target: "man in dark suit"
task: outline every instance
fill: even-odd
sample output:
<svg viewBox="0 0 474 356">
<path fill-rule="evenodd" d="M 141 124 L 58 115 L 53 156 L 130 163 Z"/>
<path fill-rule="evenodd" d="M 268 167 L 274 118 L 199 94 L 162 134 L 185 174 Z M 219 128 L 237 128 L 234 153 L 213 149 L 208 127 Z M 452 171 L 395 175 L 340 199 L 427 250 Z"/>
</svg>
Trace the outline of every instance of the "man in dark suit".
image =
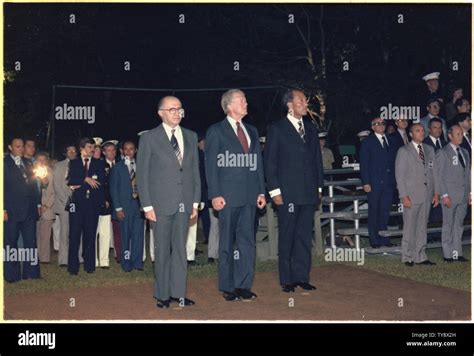
<svg viewBox="0 0 474 356">
<path fill-rule="evenodd" d="M 464 148 L 468 153 L 470 158 L 472 158 L 472 148 L 471 125 L 471 117 L 469 113 L 459 113 L 454 119 L 455 124 L 459 125 L 461 128 L 463 132 L 462 133 L 463 138 L 460 147 Z"/>
<path fill-rule="evenodd" d="M 169 308 L 171 302 L 175 302 L 182 306 L 191 306 L 195 304 L 191 299 L 186 298 L 187 266 L 186 241 L 190 219 L 197 218 L 201 190 L 200 186 L 199 163 L 196 133 L 179 126 L 184 114 L 181 102 L 177 97 L 168 96 L 161 99 L 158 105 L 158 114 L 163 121 L 161 125 L 142 134 L 140 138 L 139 149 L 137 159 L 137 179 L 140 202 L 153 230 L 155 254 L 155 273 L 154 296 L 158 300 L 157 308 Z"/>
<path fill-rule="evenodd" d="M 96 235 L 99 215 L 105 203 L 105 199 L 103 187 L 105 179 L 105 169 L 103 161 L 93 158 L 94 148 L 94 141 L 89 138 L 83 138 L 80 142 L 80 157 L 70 162 L 68 184 L 73 191 L 71 202 L 69 206 L 70 230 L 70 238 L 68 260 L 68 270 L 71 275 L 77 275 L 79 270 L 79 261 L 78 257 L 80 241 L 82 236 L 82 240 L 84 264 L 84 270 L 88 273 L 93 273 L 95 270 L 95 257 Z"/>
<path fill-rule="evenodd" d="M 399 119 L 395 120 L 395 124 L 397 128 L 396 131 L 389 135 L 394 143 L 396 147 L 396 150 L 410 142 L 411 139 L 407 132 L 408 122 L 408 120 L 404 117 L 400 117 Z"/>
<path fill-rule="evenodd" d="M 40 278 L 40 272 L 36 239 L 36 222 L 39 216 L 39 208 L 41 207 L 35 179 L 31 168 L 28 164 L 27 160 L 23 158 L 24 147 L 24 143 L 21 138 L 15 137 L 10 141 L 9 148 L 10 154 L 6 155 L 4 159 L 4 280 L 11 283 L 19 281 L 22 279 L 36 279 Z M 19 249 L 17 243 L 21 232 L 23 239 L 23 250 Z"/>
<path fill-rule="evenodd" d="M 122 148 L 126 159 L 118 162 L 111 171 L 109 185 L 113 208 L 114 219 L 119 221 L 121 232 L 121 243 L 122 249 L 121 264 L 122 268 L 125 272 L 129 272 L 134 269 L 143 271 L 144 226 L 144 220 L 140 208 L 137 185 L 136 183 L 135 144 L 131 141 L 123 141 Z"/>
<path fill-rule="evenodd" d="M 429 122 L 428 131 L 429 133 L 422 142 L 434 148 L 435 152 L 440 149 L 444 147 L 447 143 L 444 138 L 442 134 L 443 133 L 442 126 L 442 121 L 438 118 L 432 118 Z"/>
<path fill-rule="evenodd" d="M 278 255 L 280 284 L 284 292 L 294 292 L 296 286 L 307 290 L 317 289 L 310 282 L 313 217 L 320 200 L 320 193 L 323 187 L 323 169 L 321 153 L 317 129 L 309 120 L 302 120 L 307 113 L 307 99 L 303 92 L 296 90 L 288 90 L 283 97 L 283 102 L 288 111 L 287 117 L 278 121 L 268 128 L 265 150 L 265 172 L 267 180 L 267 188 L 273 201 L 277 208 L 278 220 Z"/>
<path fill-rule="evenodd" d="M 368 199 L 368 226 L 370 242 L 371 246 L 375 248 L 382 246 L 392 246 L 388 237 L 382 237 L 377 233 L 381 230 L 386 230 L 390 214 L 390 208 L 392 203 L 395 184 L 394 165 L 397 148 L 391 139 L 385 135 L 385 123 L 383 119 L 376 117 L 371 122 L 371 128 L 375 132 L 362 142 L 360 157 L 360 171 L 363 189 L 367 193 Z"/>
<path fill-rule="evenodd" d="M 204 243 L 208 244 L 209 241 L 210 223 L 209 207 L 208 192 L 205 169 L 205 159 L 204 155 L 205 143 L 205 136 L 200 136 L 198 142 L 199 164 L 200 177 L 201 183 L 201 202 L 203 205 L 202 210 L 200 210 L 199 217 L 201 220 L 203 228 L 204 239 Z"/>
<path fill-rule="evenodd" d="M 227 91 L 222 95 L 221 106 L 226 115 L 225 119 L 211 126 L 207 131 L 205 153 L 205 164 L 208 186 L 208 192 L 214 209 L 219 212 L 219 281 L 218 286 L 227 301 L 256 298 L 256 294 L 251 291 L 254 274 L 256 251 L 254 228 L 256 206 L 262 208 L 266 205 L 263 166 L 258 133 L 256 128 L 248 124 L 244 124 L 242 120 L 247 114 L 247 103 L 245 95 L 241 90 L 232 89 Z"/>
</svg>

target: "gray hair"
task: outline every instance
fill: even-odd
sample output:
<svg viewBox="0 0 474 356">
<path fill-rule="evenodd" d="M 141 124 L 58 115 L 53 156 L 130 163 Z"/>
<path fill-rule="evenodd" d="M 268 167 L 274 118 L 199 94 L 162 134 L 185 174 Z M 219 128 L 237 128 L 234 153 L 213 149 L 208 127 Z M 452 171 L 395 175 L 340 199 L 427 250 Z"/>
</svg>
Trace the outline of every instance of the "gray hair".
<svg viewBox="0 0 474 356">
<path fill-rule="evenodd" d="M 223 94 L 221 98 L 221 106 L 225 114 L 229 113 L 228 112 L 228 105 L 232 102 L 233 96 L 236 93 L 241 93 L 242 95 L 246 95 L 245 94 L 242 90 L 238 89 L 230 89 L 223 93 Z"/>
</svg>

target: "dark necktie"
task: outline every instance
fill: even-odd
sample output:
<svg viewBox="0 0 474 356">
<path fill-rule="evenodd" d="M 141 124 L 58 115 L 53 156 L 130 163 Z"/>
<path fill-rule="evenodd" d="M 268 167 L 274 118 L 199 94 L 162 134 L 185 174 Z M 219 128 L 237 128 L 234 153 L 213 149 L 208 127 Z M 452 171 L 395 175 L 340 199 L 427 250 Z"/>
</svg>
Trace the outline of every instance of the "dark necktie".
<svg viewBox="0 0 474 356">
<path fill-rule="evenodd" d="M 303 142 L 305 143 L 305 131 L 303 127 L 303 123 L 302 120 L 299 120 L 298 123 L 298 132 Z"/>
<path fill-rule="evenodd" d="M 171 139 L 170 141 L 174 150 L 176 156 L 180 165 L 182 164 L 182 156 L 181 152 L 177 139 L 174 134 L 176 130 L 177 129 L 173 129 L 171 130 L 172 134 Z"/>
<path fill-rule="evenodd" d="M 436 148 L 437 149 L 441 149 L 440 141 L 439 137 L 437 140 L 436 138 L 436 146 L 435 144 Z"/>
<path fill-rule="evenodd" d="M 87 176 L 89 167 L 88 162 L 89 162 L 89 158 L 84 158 L 84 164 L 83 169 L 84 167 L 84 173 L 87 178 Z"/>
<path fill-rule="evenodd" d="M 132 188 L 132 196 L 135 200 L 138 196 L 138 192 L 136 180 L 135 166 L 135 162 L 131 160 L 130 165 L 130 177 Z"/>
<path fill-rule="evenodd" d="M 460 162 L 462 167 L 465 168 L 465 164 L 462 154 L 461 156 L 460 147 L 457 147 L 456 149 L 459 162 Z"/>
<path fill-rule="evenodd" d="M 249 151 L 249 147 L 247 138 L 240 124 L 240 122 L 236 122 L 237 128 L 237 135 L 240 143 L 241 143 L 244 152 L 246 155 Z"/>
<path fill-rule="evenodd" d="M 382 145 L 384 149 L 388 151 L 388 143 L 385 136 L 382 136 Z"/>
<path fill-rule="evenodd" d="M 423 163 L 424 166 L 425 164 L 425 158 L 423 148 L 421 144 L 418 144 L 419 156 Z"/>
</svg>

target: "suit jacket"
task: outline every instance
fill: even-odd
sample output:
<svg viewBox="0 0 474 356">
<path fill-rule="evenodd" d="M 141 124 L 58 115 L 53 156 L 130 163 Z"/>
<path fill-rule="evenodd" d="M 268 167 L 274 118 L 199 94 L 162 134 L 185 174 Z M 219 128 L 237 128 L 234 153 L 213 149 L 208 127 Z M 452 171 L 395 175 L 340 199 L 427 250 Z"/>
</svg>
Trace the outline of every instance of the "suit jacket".
<svg viewBox="0 0 474 356">
<path fill-rule="evenodd" d="M 269 127 L 267 131 L 267 138 L 265 146 L 265 172 L 267 180 L 267 190 L 271 191 L 279 188 L 282 194 L 283 201 L 287 203 L 315 205 L 319 207 L 319 195 L 318 188 L 322 188 L 324 184 L 322 159 L 317 129 L 309 120 L 304 119 L 305 138 L 307 142 L 303 142 L 299 134 L 288 118 L 285 117 Z"/>
<path fill-rule="evenodd" d="M 109 178 L 109 186 L 111 199 L 112 211 L 112 215 L 115 220 L 116 218 L 116 209 L 121 207 L 125 214 L 126 215 L 132 214 L 131 213 L 134 202 L 137 200 L 132 198 L 133 190 L 129 173 L 128 168 L 124 161 L 119 161 L 121 162 L 116 163 L 112 169 Z"/>
<path fill-rule="evenodd" d="M 206 175 L 205 168 L 205 160 L 204 153 L 203 151 L 199 149 L 198 151 L 199 157 L 199 169 L 200 173 L 201 191 L 201 201 L 207 203 L 209 199 L 208 198 L 208 191 Z"/>
<path fill-rule="evenodd" d="M 104 192 L 105 201 L 108 202 L 109 206 L 108 207 L 104 204 L 103 208 L 100 214 L 103 215 L 108 215 L 112 214 L 112 200 L 110 190 L 109 180 L 110 178 L 110 174 L 112 167 L 104 158 L 103 160 L 105 171 Z"/>
<path fill-rule="evenodd" d="M 231 125 L 226 118 L 208 128 L 206 135 L 205 156 L 205 165 L 208 188 L 208 196 L 209 200 L 220 196 L 224 197 L 227 207 L 238 207 L 246 205 L 256 205 L 258 196 L 265 193 L 265 186 L 261 151 L 257 129 L 251 125 L 245 123 L 244 125 L 251 140 L 249 150 L 249 158 L 254 160 L 255 166 L 243 164 L 239 167 L 232 164 L 232 157 L 243 157 L 244 152 L 241 144 Z"/>
<path fill-rule="evenodd" d="M 4 159 L 4 209 L 8 215 L 9 221 L 23 221 L 30 217 L 38 220 L 38 207 L 40 201 L 37 189 L 36 181 L 33 177 L 32 167 L 26 158 L 22 158 L 23 164 L 25 168 L 26 179 L 22 171 L 15 163 L 9 153 Z"/>
<path fill-rule="evenodd" d="M 428 114 L 420 119 L 420 123 L 423 125 L 425 134 L 425 136 L 426 138 L 429 134 L 428 127 L 429 129 L 429 123 L 431 119 Z M 440 117 L 438 117 L 442 122 L 442 127 L 443 133 L 442 135 L 444 138 L 446 142 L 448 139 L 447 135 L 448 133 L 446 122 L 447 121 Z"/>
<path fill-rule="evenodd" d="M 465 137 L 463 137 L 463 140 L 460 146 L 461 147 L 468 151 L 469 157 L 470 158 L 472 158 L 472 151 L 471 147 L 472 143 L 472 141 L 470 146 L 469 144 Z"/>
<path fill-rule="evenodd" d="M 403 138 L 398 129 L 396 131 L 389 135 L 396 146 L 398 151 L 399 148 L 405 145 Z M 406 130 L 406 133 L 408 141 L 411 142 L 411 138 L 408 132 L 408 130 Z"/>
<path fill-rule="evenodd" d="M 466 168 L 462 167 L 457 158 L 457 153 L 450 144 L 449 144 L 437 152 L 436 158 L 437 162 L 437 170 L 440 181 L 440 195 L 449 194 L 453 204 L 467 203 L 470 191 L 471 191 L 471 180 L 470 176 L 471 172 L 471 161 L 468 152 L 463 148 L 460 149 L 466 161 L 465 163 Z"/>
<path fill-rule="evenodd" d="M 434 144 L 429 136 L 424 138 L 423 143 L 432 147 L 435 151 L 436 152 L 438 150 Z M 438 139 L 440 140 L 441 148 L 445 146 L 446 146 L 447 142 L 445 141 L 443 136 L 442 136 Z"/>
<path fill-rule="evenodd" d="M 157 215 L 174 215 L 183 203 L 185 211 L 192 214 L 193 203 L 199 203 L 201 194 L 197 140 L 197 133 L 181 127 L 183 137 L 184 151 L 182 165 L 180 165 L 162 123 L 159 126 L 141 135 L 137 157 L 137 183 L 141 206 L 146 207 L 152 206 Z"/>
<path fill-rule="evenodd" d="M 48 172 L 47 179 L 48 177 L 48 182 L 47 186 L 43 186 L 42 188 L 41 201 L 41 205 L 47 208 L 43 213 L 41 217 L 46 220 L 55 220 L 54 205 L 55 199 L 54 186 L 54 182 L 53 171 L 48 167 Z"/>
<path fill-rule="evenodd" d="M 422 143 L 425 159 L 424 165 L 413 143 L 411 143 L 400 148 L 397 153 L 395 165 L 395 172 L 398 192 L 400 199 L 404 197 L 408 196 L 413 204 L 421 204 L 432 198 L 434 193 L 439 193 L 439 181 L 436 172 L 436 164 L 434 148 Z"/>
<path fill-rule="evenodd" d="M 83 211 L 90 210 L 94 213 L 99 214 L 105 203 L 105 199 L 103 186 L 105 179 L 105 169 L 103 161 L 93 158 L 92 157 L 90 162 L 87 177 L 97 177 L 96 179 L 100 184 L 99 189 L 94 189 L 84 181 L 86 177 L 84 173 L 82 158 L 80 157 L 70 162 L 69 169 L 69 179 L 68 184 L 69 186 L 80 185 L 80 188 L 74 190 L 72 194 L 72 203 L 74 203 L 76 211 L 80 210 Z M 89 198 L 87 198 L 87 191 L 89 191 Z"/>
<path fill-rule="evenodd" d="M 53 170 L 53 182 L 55 202 L 53 207 L 55 214 L 61 214 L 65 209 L 68 201 L 72 194 L 72 190 L 70 188 L 67 184 L 67 177 L 69 169 L 69 160 L 66 159 L 56 163 Z"/>
<path fill-rule="evenodd" d="M 396 144 L 392 140 L 391 135 L 386 135 L 387 140 L 389 145 L 388 150 L 384 149 L 375 134 L 371 133 L 361 144 L 360 157 L 360 172 L 362 185 L 370 184 L 372 190 L 380 190 L 389 187 L 394 187 L 396 183 L 394 171 L 395 171 L 395 158 L 398 148 Z"/>
</svg>

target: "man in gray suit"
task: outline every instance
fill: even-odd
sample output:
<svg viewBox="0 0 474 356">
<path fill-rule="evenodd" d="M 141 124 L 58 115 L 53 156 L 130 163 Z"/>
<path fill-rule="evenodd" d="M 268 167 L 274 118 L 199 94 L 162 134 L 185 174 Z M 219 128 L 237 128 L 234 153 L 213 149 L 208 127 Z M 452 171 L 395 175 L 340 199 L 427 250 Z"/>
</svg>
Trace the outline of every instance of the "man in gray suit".
<svg viewBox="0 0 474 356">
<path fill-rule="evenodd" d="M 462 246 L 463 222 L 466 215 L 468 202 L 471 206 L 470 167 L 471 163 L 468 151 L 460 146 L 463 139 L 463 129 L 458 125 L 453 125 L 448 132 L 450 143 L 437 152 L 437 174 L 440 178 L 440 192 L 442 200 L 443 225 L 442 228 L 442 241 L 443 253 L 445 262 L 450 263 L 455 261 L 464 262 L 469 261 L 463 257 Z"/>
<path fill-rule="evenodd" d="M 66 159 L 56 163 L 53 170 L 53 184 L 55 200 L 53 207 L 54 207 L 54 212 L 59 219 L 60 227 L 58 261 L 59 266 L 63 267 L 67 266 L 68 262 L 69 238 L 69 212 L 66 208 L 66 205 L 72 193 L 71 189 L 66 182 L 67 179 L 69 162 L 77 157 L 77 152 L 76 147 L 73 145 L 66 146 Z M 82 262 L 81 250 L 79 250 L 79 258 Z"/>
<path fill-rule="evenodd" d="M 436 162 L 435 161 L 435 153 L 433 148 L 423 143 L 424 135 L 424 129 L 422 124 L 414 124 L 410 130 L 410 134 L 412 141 L 398 150 L 395 163 L 395 173 L 400 199 L 403 205 L 403 222 L 402 255 L 402 262 L 411 267 L 414 263 L 424 265 L 434 265 L 435 263 L 429 260 L 425 252 L 427 241 L 427 226 L 430 208 L 431 203 L 435 208 L 439 203 L 439 196 L 438 179 L 435 173 Z"/>
<path fill-rule="evenodd" d="M 158 300 L 157 307 L 162 308 L 169 308 L 170 302 L 177 302 L 181 306 L 188 306 L 196 304 L 186 297 L 187 264 L 186 247 L 187 234 L 190 218 L 196 218 L 200 201 L 200 181 L 197 134 L 180 126 L 180 122 L 184 116 L 184 110 L 179 99 L 170 95 L 161 99 L 158 106 L 158 114 L 164 123 L 157 127 L 144 133 L 140 138 L 137 160 L 137 182 L 141 205 L 145 213 L 145 217 L 150 221 L 154 236 L 155 258 L 155 275 L 154 296 Z"/>
</svg>

